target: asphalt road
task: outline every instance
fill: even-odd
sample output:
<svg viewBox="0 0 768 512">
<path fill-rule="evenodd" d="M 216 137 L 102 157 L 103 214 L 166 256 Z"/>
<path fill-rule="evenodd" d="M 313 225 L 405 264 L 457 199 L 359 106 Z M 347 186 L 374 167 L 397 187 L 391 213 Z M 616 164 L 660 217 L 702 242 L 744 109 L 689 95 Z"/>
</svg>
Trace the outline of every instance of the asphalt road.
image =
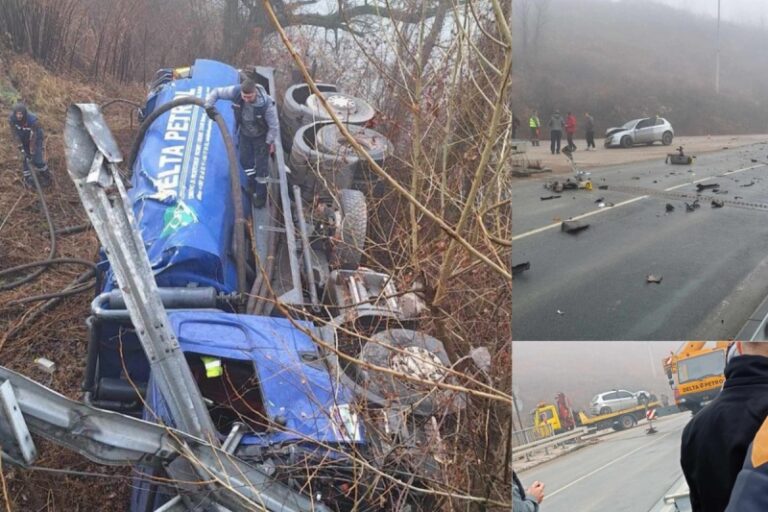
<svg viewBox="0 0 768 512">
<path fill-rule="evenodd" d="M 513 212 L 513 264 L 529 261 L 532 269 L 514 278 L 513 337 L 517 340 L 649 340 L 724 339 L 735 336 L 768 292 L 768 211 L 735 207 L 712 208 L 706 201 L 694 212 L 686 212 L 685 201 L 656 195 L 663 192 L 696 194 L 696 183 L 720 185 L 720 195 L 706 189 L 701 195 L 733 201 L 768 204 L 768 145 L 763 143 L 701 155 L 692 166 L 669 166 L 658 160 L 595 170 L 592 175 L 594 191 L 565 190 L 559 199 L 543 201 L 539 198 L 553 194 L 542 186 L 548 178 L 514 182 L 512 190 Z M 591 226 L 576 235 L 560 232 L 560 220 L 576 217 Z M 646 283 L 647 274 L 663 277 L 660 284 Z M 599 208 L 598 199 L 616 205 Z M 599 190 L 598 185 L 608 185 L 608 190 Z M 627 192 L 626 186 L 642 190 Z M 666 212 L 667 202 L 675 211 Z M 626 151 L 643 151 L 642 146 Z"/>
<path fill-rule="evenodd" d="M 645 421 L 630 430 L 610 434 L 600 438 L 598 443 L 571 452 L 563 456 L 519 474 L 525 488 L 538 479 L 545 484 L 545 498 L 540 509 L 547 512 L 647 512 L 652 510 L 682 475 L 679 465 L 679 449 L 682 430 L 692 415 L 687 412 L 659 419 L 654 424 L 658 432 L 652 435 L 647 435 Z"/>
</svg>

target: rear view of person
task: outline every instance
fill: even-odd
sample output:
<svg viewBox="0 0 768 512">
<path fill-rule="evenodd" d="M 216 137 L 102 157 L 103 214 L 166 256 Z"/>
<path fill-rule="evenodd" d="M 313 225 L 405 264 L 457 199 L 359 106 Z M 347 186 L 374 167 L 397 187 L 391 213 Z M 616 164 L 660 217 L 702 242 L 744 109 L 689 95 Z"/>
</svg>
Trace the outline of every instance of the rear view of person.
<svg viewBox="0 0 768 512">
<path fill-rule="evenodd" d="M 749 445 L 768 414 L 768 343 L 748 342 L 737 342 L 736 346 L 744 355 L 735 357 L 727 363 L 725 370 L 725 381 L 722 392 L 689 422 L 683 432 L 681 450 L 681 465 L 690 490 L 690 499 L 694 512 L 722 512 L 728 505 L 731 493 L 747 454 Z M 768 487 L 764 487 L 761 492 L 768 496 Z M 735 507 L 734 512 L 748 509 Z"/>
<path fill-rule="evenodd" d="M 560 153 L 562 134 L 565 124 L 559 110 L 555 110 L 550 119 L 548 125 L 550 129 L 550 146 L 552 154 Z"/>
<path fill-rule="evenodd" d="M 596 149 L 594 138 L 594 118 L 587 112 L 585 115 L 585 135 L 587 147 L 586 150 L 589 151 L 591 147 L 591 149 Z"/>
<path fill-rule="evenodd" d="M 568 112 L 565 122 L 565 128 L 568 145 L 566 145 L 570 152 L 576 151 L 576 146 L 573 140 L 576 130 L 577 123 L 575 115 L 570 112 Z"/>
<path fill-rule="evenodd" d="M 44 159 L 44 134 L 36 116 L 30 112 L 23 103 L 16 103 L 9 118 L 9 124 L 12 131 L 19 143 L 20 148 L 24 155 L 23 170 L 23 184 L 30 188 L 34 183 L 29 163 L 31 161 L 38 173 L 38 177 L 41 185 L 46 186 L 50 183 L 50 175 Z"/>
</svg>

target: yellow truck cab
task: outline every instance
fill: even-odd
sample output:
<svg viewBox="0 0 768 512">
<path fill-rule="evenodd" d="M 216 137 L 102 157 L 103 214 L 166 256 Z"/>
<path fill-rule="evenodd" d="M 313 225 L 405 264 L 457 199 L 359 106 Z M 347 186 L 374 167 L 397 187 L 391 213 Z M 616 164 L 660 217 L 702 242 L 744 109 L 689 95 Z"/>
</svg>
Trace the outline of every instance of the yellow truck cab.
<svg viewBox="0 0 768 512">
<path fill-rule="evenodd" d="M 540 438 L 546 437 L 563 431 L 562 426 L 557 409 L 555 405 L 542 402 L 538 404 L 534 412 L 534 425 L 536 436 Z"/>
<path fill-rule="evenodd" d="M 690 410 L 694 415 L 707 403 L 715 398 L 719 393 L 724 382 L 724 372 L 726 353 L 729 342 L 716 342 L 714 346 L 706 347 L 707 342 L 687 342 L 675 353 L 664 359 L 663 365 L 678 408 Z"/>
</svg>

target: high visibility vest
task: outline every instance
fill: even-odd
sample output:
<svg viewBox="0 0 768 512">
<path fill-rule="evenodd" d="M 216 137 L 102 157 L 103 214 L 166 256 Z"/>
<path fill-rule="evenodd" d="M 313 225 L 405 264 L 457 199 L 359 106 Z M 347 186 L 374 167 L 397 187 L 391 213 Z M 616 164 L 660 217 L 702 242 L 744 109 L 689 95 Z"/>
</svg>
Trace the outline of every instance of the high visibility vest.
<svg viewBox="0 0 768 512">
<path fill-rule="evenodd" d="M 201 359 L 205 367 L 206 373 L 206 378 L 212 378 L 221 377 L 223 374 L 223 368 L 221 363 L 221 359 L 214 357 L 205 356 L 201 356 Z"/>
<path fill-rule="evenodd" d="M 529 120 L 529 127 L 533 128 L 537 128 L 540 127 L 540 122 L 538 117 L 536 116 L 531 116 Z"/>
</svg>

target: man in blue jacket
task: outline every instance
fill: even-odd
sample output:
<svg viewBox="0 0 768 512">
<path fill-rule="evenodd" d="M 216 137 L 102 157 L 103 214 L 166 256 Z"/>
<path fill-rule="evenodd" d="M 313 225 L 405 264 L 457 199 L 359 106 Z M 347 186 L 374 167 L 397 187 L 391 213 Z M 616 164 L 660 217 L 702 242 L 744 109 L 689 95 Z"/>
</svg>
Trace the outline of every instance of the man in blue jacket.
<svg viewBox="0 0 768 512">
<path fill-rule="evenodd" d="M 277 111 L 274 100 L 269 96 L 264 88 L 248 78 L 239 85 L 215 88 L 207 96 L 205 102 L 206 113 L 213 119 L 215 112 L 214 106 L 217 100 L 230 100 L 235 114 L 239 141 L 240 163 L 248 176 L 250 188 L 256 195 L 254 206 L 260 209 L 266 203 L 267 193 L 266 184 L 257 178 L 267 178 L 269 157 L 275 150 L 275 142 L 279 129 Z"/>
<path fill-rule="evenodd" d="M 44 140 L 44 134 L 36 116 L 28 110 L 23 103 L 17 103 L 14 107 L 9 119 L 10 128 L 20 144 L 20 148 L 24 153 L 25 157 L 23 165 L 23 179 L 25 186 L 33 186 L 33 181 L 29 163 L 30 159 L 37 170 L 40 183 L 45 186 L 50 182 L 50 176 L 44 158 L 43 144 Z"/>
</svg>

